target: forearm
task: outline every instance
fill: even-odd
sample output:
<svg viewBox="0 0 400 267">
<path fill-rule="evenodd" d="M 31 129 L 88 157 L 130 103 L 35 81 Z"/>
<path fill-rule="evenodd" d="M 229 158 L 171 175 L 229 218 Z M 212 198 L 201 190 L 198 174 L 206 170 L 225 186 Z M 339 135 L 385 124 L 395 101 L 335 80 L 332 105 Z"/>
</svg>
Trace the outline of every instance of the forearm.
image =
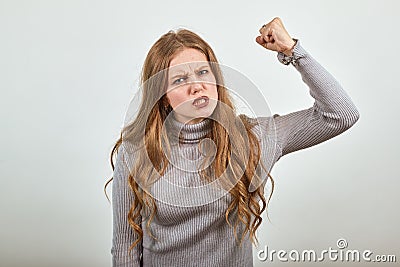
<svg viewBox="0 0 400 267">
<path fill-rule="evenodd" d="M 292 57 L 286 57 L 281 53 L 278 54 L 278 59 L 285 64 L 289 64 L 289 59 L 301 75 L 302 79 L 308 86 L 310 94 L 315 100 L 313 106 L 307 109 L 291 113 L 283 116 L 274 115 L 278 142 L 282 150 L 282 155 L 320 143 L 333 137 L 343 132 L 352 126 L 359 119 L 359 114 L 357 109 L 350 98 L 333 76 L 327 71 L 301 47 L 298 41 L 294 48 Z"/>
<path fill-rule="evenodd" d="M 344 119 L 346 123 L 351 125 L 355 123 L 359 117 L 359 113 L 351 99 L 344 90 L 338 81 L 323 67 L 301 46 L 298 40 L 293 50 L 293 58 L 294 56 L 293 64 L 301 75 L 303 81 L 306 83 L 310 90 L 310 94 L 315 100 L 315 105 L 318 110 L 323 113 L 324 116 L 331 116 L 338 119 Z M 285 63 L 283 58 L 278 55 L 278 59 L 283 63 Z"/>
</svg>

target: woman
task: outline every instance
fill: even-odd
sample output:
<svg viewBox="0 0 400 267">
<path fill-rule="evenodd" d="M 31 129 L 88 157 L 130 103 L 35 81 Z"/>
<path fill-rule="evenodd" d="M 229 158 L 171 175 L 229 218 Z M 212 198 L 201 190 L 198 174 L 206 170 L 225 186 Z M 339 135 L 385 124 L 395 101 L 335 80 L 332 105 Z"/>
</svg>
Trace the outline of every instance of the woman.
<svg viewBox="0 0 400 267">
<path fill-rule="evenodd" d="M 313 59 L 301 46 L 299 41 L 291 38 L 278 17 L 261 28 L 256 42 L 266 49 L 278 52 L 278 60 L 285 65 L 292 64 L 300 73 L 315 101 L 312 107 L 285 115 L 260 118 L 251 118 L 242 114 L 237 115 L 228 91 L 225 87 L 220 67 L 211 47 L 197 35 L 187 30 L 166 33 L 152 46 L 145 60 L 141 79 L 143 92 L 142 99 L 137 116 L 125 126 L 111 153 L 111 163 L 114 171 L 112 192 L 113 214 L 113 266 L 252 266 L 252 244 L 257 242 L 255 234 L 262 220 L 261 215 L 267 204 L 264 194 L 266 178 L 271 180 L 273 193 L 273 180 L 269 173 L 274 163 L 286 154 L 318 144 L 343 132 L 352 126 L 360 118 L 357 109 L 336 80 Z M 115 169 L 112 159 L 117 154 Z M 273 130 L 275 138 L 269 138 Z"/>
</svg>

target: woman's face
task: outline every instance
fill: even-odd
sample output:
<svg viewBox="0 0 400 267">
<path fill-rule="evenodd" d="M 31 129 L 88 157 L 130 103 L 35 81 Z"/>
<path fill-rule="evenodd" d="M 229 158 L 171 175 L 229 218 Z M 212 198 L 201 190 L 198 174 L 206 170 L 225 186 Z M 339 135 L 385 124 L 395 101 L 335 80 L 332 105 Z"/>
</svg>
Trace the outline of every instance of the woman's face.
<svg viewBox="0 0 400 267">
<path fill-rule="evenodd" d="M 171 60 L 168 72 L 168 84 L 166 96 L 174 111 L 175 119 L 183 123 L 193 124 L 201 121 L 212 114 L 217 104 L 218 96 L 216 81 L 206 57 L 203 53 L 196 49 L 190 48 L 185 48 L 176 54 Z"/>
</svg>

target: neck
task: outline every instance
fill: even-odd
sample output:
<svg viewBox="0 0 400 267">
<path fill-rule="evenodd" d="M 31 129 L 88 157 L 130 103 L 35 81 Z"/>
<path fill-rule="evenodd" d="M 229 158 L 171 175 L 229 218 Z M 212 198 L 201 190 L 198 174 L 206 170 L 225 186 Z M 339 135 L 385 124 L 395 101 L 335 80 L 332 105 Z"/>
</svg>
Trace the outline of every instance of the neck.
<svg viewBox="0 0 400 267">
<path fill-rule="evenodd" d="M 211 129 L 211 120 L 208 118 L 204 118 L 202 121 L 193 123 L 184 123 L 179 121 L 172 116 L 169 116 L 168 120 L 171 124 L 171 131 L 169 134 L 175 141 L 179 140 L 180 143 L 197 143 L 206 136 Z"/>
</svg>

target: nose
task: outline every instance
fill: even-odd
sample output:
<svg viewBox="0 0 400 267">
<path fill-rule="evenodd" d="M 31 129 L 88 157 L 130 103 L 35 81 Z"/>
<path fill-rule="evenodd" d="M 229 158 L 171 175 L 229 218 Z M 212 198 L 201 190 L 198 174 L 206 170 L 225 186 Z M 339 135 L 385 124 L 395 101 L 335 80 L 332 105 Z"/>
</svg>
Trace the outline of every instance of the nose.
<svg viewBox="0 0 400 267">
<path fill-rule="evenodd" d="M 190 89 L 190 93 L 194 95 L 200 92 L 204 89 L 202 84 L 199 82 L 195 82 L 191 84 Z"/>
</svg>

